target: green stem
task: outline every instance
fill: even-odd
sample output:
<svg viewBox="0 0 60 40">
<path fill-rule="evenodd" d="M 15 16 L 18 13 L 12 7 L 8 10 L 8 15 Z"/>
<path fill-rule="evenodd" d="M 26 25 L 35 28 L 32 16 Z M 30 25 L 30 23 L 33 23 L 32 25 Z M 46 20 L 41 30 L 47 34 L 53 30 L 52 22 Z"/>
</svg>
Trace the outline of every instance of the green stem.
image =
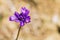
<svg viewBox="0 0 60 40">
<path fill-rule="evenodd" d="M 16 40 L 18 40 L 19 35 L 21 27 L 20 25 L 17 35 Z"/>
</svg>

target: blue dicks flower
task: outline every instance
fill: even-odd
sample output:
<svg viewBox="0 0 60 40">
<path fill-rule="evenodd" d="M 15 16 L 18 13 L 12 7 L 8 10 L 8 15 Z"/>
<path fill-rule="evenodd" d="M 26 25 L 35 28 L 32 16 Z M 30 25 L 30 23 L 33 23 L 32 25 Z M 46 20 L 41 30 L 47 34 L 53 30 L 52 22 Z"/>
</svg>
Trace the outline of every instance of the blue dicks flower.
<svg viewBox="0 0 60 40">
<path fill-rule="evenodd" d="M 10 16 L 9 20 L 12 21 L 19 22 L 20 24 L 20 26 L 24 26 L 26 24 L 24 23 L 29 23 L 30 21 L 30 16 L 28 16 L 29 12 L 29 10 L 28 10 L 24 7 L 21 8 L 21 13 L 19 15 L 19 13 L 15 11 L 14 15 L 12 16 Z"/>
</svg>

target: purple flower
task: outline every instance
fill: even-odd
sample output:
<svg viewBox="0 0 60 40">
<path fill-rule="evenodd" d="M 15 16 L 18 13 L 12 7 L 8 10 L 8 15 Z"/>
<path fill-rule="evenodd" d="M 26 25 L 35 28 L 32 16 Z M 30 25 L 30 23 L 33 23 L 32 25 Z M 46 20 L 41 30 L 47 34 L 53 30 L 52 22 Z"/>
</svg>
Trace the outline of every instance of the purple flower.
<svg viewBox="0 0 60 40">
<path fill-rule="evenodd" d="M 29 10 L 28 10 L 24 7 L 21 8 L 21 13 L 19 15 L 19 13 L 15 11 L 14 15 L 12 16 L 10 16 L 9 20 L 12 21 L 19 22 L 20 24 L 20 26 L 24 26 L 26 24 L 24 23 L 29 23 L 30 21 L 30 16 L 28 16 L 29 12 Z"/>
</svg>

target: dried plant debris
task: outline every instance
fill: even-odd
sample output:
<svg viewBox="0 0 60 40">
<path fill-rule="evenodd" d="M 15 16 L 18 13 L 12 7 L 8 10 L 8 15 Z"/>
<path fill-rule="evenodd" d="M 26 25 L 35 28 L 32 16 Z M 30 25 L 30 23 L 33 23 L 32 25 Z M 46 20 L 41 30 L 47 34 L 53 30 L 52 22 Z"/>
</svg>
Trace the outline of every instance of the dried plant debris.
<svg viewBox="0 0 60 40">
<path fill-rule="evenodd" d="M 30 5 L 34 5 L 36 8 L 37 4 L 34 0 L 22 0 L 24 1 L 30 4 Z"/>
<path fill-rule="evenodd" d="M 2 21 L 3 17 L 2 13 L 1 15 L 0 13 L 0 23 Z"/>
<path fill-rule="evenodd" d="M 60 35 L 60 27 L 58 25 L 57 30 Z"/>
</svg>

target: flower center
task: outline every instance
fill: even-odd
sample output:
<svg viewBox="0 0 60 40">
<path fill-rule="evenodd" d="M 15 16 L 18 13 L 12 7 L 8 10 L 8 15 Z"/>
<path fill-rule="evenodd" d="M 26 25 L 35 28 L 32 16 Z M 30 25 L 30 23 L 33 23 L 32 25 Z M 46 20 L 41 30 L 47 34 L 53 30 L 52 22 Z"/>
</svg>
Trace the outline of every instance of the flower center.
<svg viewBox="0 0 60 40">
<path fill-rule="evenodd" d="M 24 21 L 24 16 L 23 18 L 22 16 L 18 18 L 18 20 L 23 21 Z"/>
</svg>

